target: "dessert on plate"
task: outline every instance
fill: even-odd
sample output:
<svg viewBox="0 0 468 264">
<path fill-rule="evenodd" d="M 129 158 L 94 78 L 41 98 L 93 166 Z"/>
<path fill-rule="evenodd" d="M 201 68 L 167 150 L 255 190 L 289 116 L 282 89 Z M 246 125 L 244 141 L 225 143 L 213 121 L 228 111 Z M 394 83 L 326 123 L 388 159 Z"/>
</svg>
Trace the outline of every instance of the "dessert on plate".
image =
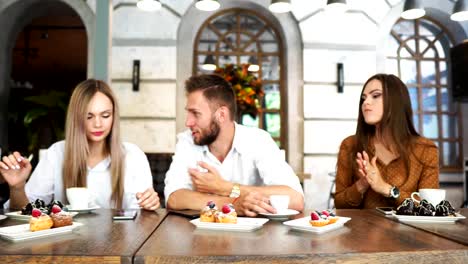
<svg viewBox="0 0 468 264">
<path fill-rule="evenodd" d="M 209 201 L 203 209 L 201 210 L 200 215 L 200 221 L 203 222 L 215 222 L 215 215 L 218 211 L 218 209 L 216 205 L 213 201 Z"/>
<path fill-rule="evenodd" d="M 312 226 L 319 227 L 327 225 L 331 222 L 330 221 L 326 216 L 322 217 L 319 213 L 320 212 L 315 211 L 311 213 L 309 222 Z"/>
<path fill-rule="evenodd" d="M 30 231 L 34 232 L 35 231 L 45 230 L 48 229 L 52 228 L 53 224 L 52 218 L 49 215 L 42 213 L 39 209 L 35 208 L 32 211 L 32 216 L 29 223 L 30 223 Z"/>
<path fill-rule="evenodd" d="M 216 212 L 215 215 L 215 221 L 218 223 L 237 223 L 237 214 L 232 204 L 226 204 L 222 207 L 221 211 Z"/>
<path fill-rule="evenodd" d="M 73 224 L 73 222 L 72 218 L 70 214 L 61 210 L 61 208 L 57 205 L 53 205 L 51 208 L 50 218 L 51 216 L 53 223 L 53 228 L 68 226 Z"/>
</svg>

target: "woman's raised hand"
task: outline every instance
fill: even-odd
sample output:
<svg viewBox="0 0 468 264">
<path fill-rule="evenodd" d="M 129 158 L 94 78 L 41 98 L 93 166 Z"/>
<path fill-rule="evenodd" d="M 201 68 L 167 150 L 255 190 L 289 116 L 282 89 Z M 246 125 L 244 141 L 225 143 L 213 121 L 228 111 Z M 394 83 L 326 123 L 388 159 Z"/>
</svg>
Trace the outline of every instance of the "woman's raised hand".
<svg viewBox="0 0 468 264">
<path fill-rule="evenodd" d="M 23 188 L 31 172 L 32 168 L 30 163 L 28 159 L 24 157 L 23 158 L 19 152 L 15 152 L 7 156 L 4 156 L 0 162 L 0 171 L 5 181 L 9 184 L 10 188 Z"/>
</svg>

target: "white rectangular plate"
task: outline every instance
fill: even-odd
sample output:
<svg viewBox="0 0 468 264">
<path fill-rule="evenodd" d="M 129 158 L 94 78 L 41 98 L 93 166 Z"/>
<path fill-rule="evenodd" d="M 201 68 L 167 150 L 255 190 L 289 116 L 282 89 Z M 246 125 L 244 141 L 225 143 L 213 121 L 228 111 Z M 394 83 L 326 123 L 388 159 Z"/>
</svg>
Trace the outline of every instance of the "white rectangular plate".
<svg viewBox="0 0 468 264">
<path fill-rule="evenodd" d="M 31 215 L 23 215 L 22 216 L 21 211 L 15 211 L 13 212 L 5 213 L 5 215 L 12 219 L 23 221 L 29 221 L 31 217 Z M 79 213 L 77 212 L 70 212 L 70 215 L 73 217 L 77 215 Z"/>
<path fill-rule="evenodd" d="M 26 240 L 45 237 L 62 234 L 72 232 L 72 230 L 78 227 L 83 225 L 82 223 L 74 222 L 73 225 L 61 227 L 32 232 L 29 229 L 29 224 L 25 224 L 6 227 L 0 228 L 0 237 L 4 238 L 8 240 L 16 242 Z"/>
<path fill-rule="evenodd" d="M 282 223 L 296 230 L 305 231 L 314 233 L 318 233 L 318 234 L 327 232 L 343 227 L 345 223 L 352 219 L 348 217 L 343 217 L 339 216 L 339 218 L 337 222 L 323 226 L 319 227 L 312 226 L 309 222 L 310 220 L 310 216 L 306 217 L 305 217 L 297 219 L 284 222 Z"/>
<path fill-rule="evenodd" d="M 223 223 L 219 223 L 201 222 L 199 218 L 189 221 L 193 224 L 198 228 L 203 229 L 219 230 L 226 231 L 233 231 L 248 232 L 253 231 L 262 227 L 265 223 L 269 221 L 269 219 L 263 218 L 258 218 L 238 217 L 236 224 Z"/>
<path fill-rule="evenodd" d="M 396 218 L 401 222 L 408 223 L 441 223 L 445 224 L 456 223 L 454 222 L 461 219 L 465 219 L 466 217 L 458 213 L 457 212 L 455 216 L 425 216 L 403 215 L 397 215 L 394 211 L 393 216 Z"/>
</svg>

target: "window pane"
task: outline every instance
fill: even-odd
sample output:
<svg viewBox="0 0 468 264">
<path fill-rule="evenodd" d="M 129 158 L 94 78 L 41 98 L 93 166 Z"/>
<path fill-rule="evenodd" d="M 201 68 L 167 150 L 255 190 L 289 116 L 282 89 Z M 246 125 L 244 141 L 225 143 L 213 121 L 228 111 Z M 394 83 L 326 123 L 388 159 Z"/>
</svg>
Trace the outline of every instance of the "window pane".
<svg viewBox="0 0 468 264">
<path fill-rule="evenodd" d="M 408 84 L 412 83 L 416 83 L 416 62 L 413 60 L 401 60 L 400 64 L 401 70 L 401 78 L 404 83 Z"/>
<path fill-rule="evenodd" d="M 441 111 L 450 111 L 449 108 L 449 98 L 448 89 L 445 87 L 441 87 L 443 88 L 440 88 L 441 97 L 441 101 L 442 103 L 440 107 L 441 107 Z"/>
<path fill-rule="evenodd" d="M 422 83 L 426 83 L 435 84 L 435 62 L 433 61 L 421 61 L 421 71 Z"/>
<path fill-rule="evenodd" d="M 262 75 L 263 73 L 262 79 L 265 80 L 279 80 L 279 71 L 280 73 L 278 57 L 274 56 L 268 56 L 266 57 L 262 57 Z"/>
<path fill-rule="evenodd" d="M 413 123 L 415 128 L 417 132 L 421 134 L 421 131 L 419 131 L 419 116 L 417 115 L 413 115 Z"/>
<path fill-rule="evenodd" d="M 439 135 L 438 130 L 437 115 L 423 115 L 423 134 L 425 137 L 432 138 L 438 138 Z"/>
<path fill-rule="evenodd" d="M 423 54 L 421 55 L 425 58 L 435 58 L 437 57 L 434 51 L 434 49 L 430 48 Z M 425 50 L 421 49 L 421 52 Z"/>
<path fill-rule="evenodd" d="M 265 116 L 265 121 L 266 125 L 265 127 L 268 132 L 273 136 L 271 137 L 279 137 L 280 135 L 280 126 L 281 128 L 280 115 L 277 113 L 267 113 L 263 116 Z"/>
<path fill-rule="evenodd" d="M 445 85 L 447 85 L 448 72 L 447 71 L 447 63 L 444 61 L 440 61 L 439 63 L 440 71 L 441 80 L 440 78 L 440 84 Z"/>
<path fill-rule="evenodd" d="M 440 42 L 436 42 L 435 45 L 436 49 L 438 53 L 439 58 L 446 58 L 447 56 L 446 57 L 446 52 L 443 47 L 441 43 Z"/>
<path fill-rule="evenodd" d="M 456 166 L 460 165 L 458 163 L 460 155 L 458 147 L 458 144 L 450 142 L 444 142 L 443 145 L 443 165 L 448 166 Z"/>
<path fill-rule="evenodd" d="M 280 96 L 279 85 L 277 84 L 269 84 L 263 86 L 265 93 L 264 100 L 266 110 L 267 109 L 280 109 Z"/>
<path fill-rule="evenodd" d="M 437 111 L 437 97 L 436 88 L 423 88 L 422 91 L 423 111 Z"/>
<path fill-rule="evenodd" d="M 418 97 L 418 89 L 414 87 L 410 88 L 408 88 L 409 93 L 412 106 L 413 111 L 417 111 L 419 106 Z"/>
<path fill-rule="evenodd" d="M 457 118 L 456 116 L 446 115 L 442 115 L 442 127 L 443 137 L 446 138 L 457 138 L 458 136 L 458 127 Z"/>
<path fill-rule="evenodd" d="M 258 115 L 254 120 L 249 114 L 246 114 L 242 115 L 242 121 L 241 123 L 246 126 L 254 127 L 258 127 Z"/>
<path fill-rule="evenodd" d="M 398 35 L 403 38 L 405 38 L 409 36 L 414 36 L 415 34 L 414 28 L 415 29 L 414 25 L 414 21 L 405 20 L 401 20 L 396 24 L 394 25 L 393 30 Z"/>
</svg>

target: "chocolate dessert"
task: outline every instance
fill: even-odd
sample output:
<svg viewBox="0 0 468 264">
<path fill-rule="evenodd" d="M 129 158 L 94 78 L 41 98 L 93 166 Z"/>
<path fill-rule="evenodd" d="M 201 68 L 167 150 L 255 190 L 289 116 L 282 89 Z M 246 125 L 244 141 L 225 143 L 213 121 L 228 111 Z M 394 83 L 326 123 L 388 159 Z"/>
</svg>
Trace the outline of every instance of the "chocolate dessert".
<svg viewBox="0 0 468 264">
<path fill-rule="evenodd" d="M 415 214 L 413 212 L 415 206 L 413 200 L 410 198 L 406 198 L 401 205 L 397 208 L 396 213 L 399 215 L 411 215 Z"/>
</svg>

